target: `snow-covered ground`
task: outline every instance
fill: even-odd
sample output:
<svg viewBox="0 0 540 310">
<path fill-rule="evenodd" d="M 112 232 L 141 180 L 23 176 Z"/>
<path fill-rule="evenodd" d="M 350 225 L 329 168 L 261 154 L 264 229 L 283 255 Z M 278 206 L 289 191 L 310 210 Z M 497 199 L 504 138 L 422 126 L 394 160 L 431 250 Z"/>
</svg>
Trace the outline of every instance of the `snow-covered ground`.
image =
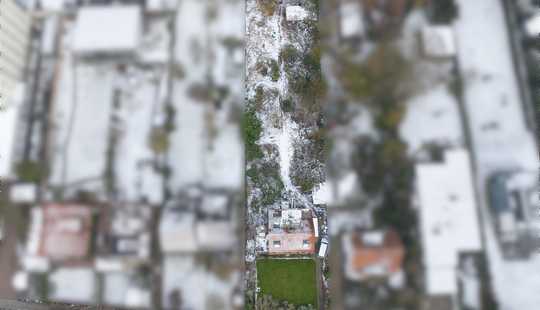
<svg viewBox="0 0 540 310">
<path fill-rule="evenodd" d="M 485 192 L 486 178 L 494 172 L 502 169 L 517 168 L 534 171 L 538 170 L 538 158 L 533 133 L 527 129 L 515 71 L 513 66 L 510 43 L 507 32 L 503 8 L 501 1 L 481 0 L 474 1 L 458 0 L 459 16 L 455 24 L 458 52 L 458 58 L 465 84 L 465 103 L 470 122 L 478 172 L 477 186 L 480 190 L 480 194 L 484 224 L 484 233 L 494 289 L 501 310 L 522 310 L 537 309 L 540 304 L 540 296 L 537 291 L 540 286 L 540 257 L 537 255 L 526 261 L 509 262 L 502 259 L 495 237 L 488 210 Z"/>
<path fill-rule="evenodd" d="M 269 96 L 264 99 L 264 107 L 257 115 L 261 121 L 263 128 L 259 144 L 274 144 L 278 150 L 280 174 L 285 190 L 301 201 L 304 206 L 311 206 L 310 200 L 294 186 L 290 176 L 290 169 L 295 150 L 294 145 L 302 139 L 300 126 L 288 115 L 281 111 L 279 95 L 286 96 L 288 92 L 287 76 L 282 65 L 280 69 L 280 75 L 278 81 L 272 81 L 269 76 L 263 77 L 256 68 L 258 62 L 262 60 L 273 60 L 277 62 L 282 48 L 290 43 L 302 51 L 301 42 L 290 41 L 285 29 L 280 28 L 283 21 L 279 5 L 272 16 L 265 16 L 260 12 L 256 1 L 246 1 L 247 19 L 247 36 L 246 53 L 247 86 L 248 98 L 253 98 L 256 89 L 261 86 L 267 91 L 277 91 L 278 96 Z"/>
</svg>

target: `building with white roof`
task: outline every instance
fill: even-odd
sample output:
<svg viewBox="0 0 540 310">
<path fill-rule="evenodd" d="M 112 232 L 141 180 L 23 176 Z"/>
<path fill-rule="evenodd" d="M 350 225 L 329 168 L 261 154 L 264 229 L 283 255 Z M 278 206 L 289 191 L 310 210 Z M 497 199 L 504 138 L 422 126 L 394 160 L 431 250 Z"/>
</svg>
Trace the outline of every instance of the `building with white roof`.
<svg viewBox="0 0 540 310">
<path fill-rule="evenodd" d="M 126 55 L 133 54 L 140 43 L 142 28 L 142 14 L 140 6 L 94 6 L 90 7 L 84 7 L 79 10 L 75 27 L 75 34 L 73 51 L 80 56 L 105 55 Z"/>
<path fill-rule="evenodd" d="M 426 292 L 431 295 L 454 295 L 458 292 L 457 277 L 456 271 L 458 266 L 460 253 L 481 251 L 481 245 L 477 208 L 474 192 L 474 187 L 468 151 L 461 149 L 445 151 L 443 163 L 426 163 L 418 164 L 416 168 L 417 184 L 417 192 L 420 208 L 420 228 L 422 237 L 424 261 L 426 272 Z"/>
<path fill-rule="evenodd" d="M 345 38 L 362 37 L 364 36 L 366 31 L 363 18 L 363 9 L 359 1 L 348 1 L 340 4 L 339 10 L 340 18 L 340 26 L 341 36 Z"/>
<path fill-rule="evenodd" d="M 302 7 L 300 6 L 292 5 L 286 7 L 286 17 L 287 21 L 301 21 L 306 19 L 309 17 L 309 13 Z"/>
<path fill-rule="evenodd" d="M 159 226 L 159 238 L 161 249 L 165 254 L 180 253 L 192 253 L 198 250 L 198 246 L 196 238 L 195 225 L 196 219 L 195 214 L 188 212 L 183 212 L 173 209 L 169 210 L 165 207 Z"/>
<path fill-rule="evenodd" d="M 422 34 L 422 39 L 423 49 L 425 54 L 430 57 L 439 58 L 447 58 L 456 56 L 457 51 L 454 34 L 452 27 L 448 26 L 442 26 L 438 25 L 436 26 L 427 26 L 423 27 L 421 34 Z"/>
</svg>

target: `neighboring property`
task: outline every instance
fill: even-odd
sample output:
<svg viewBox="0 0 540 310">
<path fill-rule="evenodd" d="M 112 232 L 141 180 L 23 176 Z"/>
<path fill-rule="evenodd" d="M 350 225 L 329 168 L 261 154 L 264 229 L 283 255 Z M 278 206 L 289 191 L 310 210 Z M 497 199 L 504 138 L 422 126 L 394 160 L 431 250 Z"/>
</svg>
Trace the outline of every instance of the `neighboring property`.
<svg viewBox="0 0 540 310">
<path fill-rule="evenodd" d="M 76 55 L 83 57 L 90 57 L 106 55 L 110 55 L 126 57 L 134 55 L 140 43 L 142 30 L 142 14 L 140 6 L 93 6 L 89 7 L 84 7 L 79 10 L 77 16 L 73 49 Z"/>
<path fill-rule="evenodd" d="M 268 233 L 266 236 L 268 247 L 268 255 L 275 255 L 302 254 L 314 254 L 318 235 L 317 218 L 310 209 L 288 209 L 282 210 L 270 209 L 268 212 Z"/>
<path fill-rule="evenodd" d="M 236 243 L 236 227 L 229 197 L 225 194 L 208 193 L 198 193 L 193 197 L 187 198 L 187 205 L 168 206 L 164 208 L 159 225 L 159 237 L 161 249 L 165 254 L 169 254 L 192 253 L 196 251 L 203 252 L 228 252 L 233 250 Z"/>
<path fill-rule="evenodd" d="M 421 34 L 422 34 L 422 42 L 423 52 L 427 57 L 436 58 L 440 58 L 444 59 L 454 57 L 456 56 L 457 51 L 454 34 L 453 30 L 451 26 L 441 26 L 427 26 L 423 27 Z"/>
<path fill-rule="evenodd" d="M 390 285 L 396 287 L 400 287 L 404 282 L 403 262 L 405 254 L 405 249 L 399 235 L 393 230 L 386 230 L 362 231 L 355 231 L 347 233 L 342 236 L 342 247 L 344 252 L 345 260 L 344 264 L 345 276 L 352 281 L 362 281 L 372 279 L 387 279 Z"/>
<path fill-rule="evenodd" d="M 536 250 L 539 243 L 540 219 L 538 216 L 538 192 L 537 188 L 538 180 L 538 174 L 534 172 L 522 171 L 503 171 L 493 175 L 488 183 L 488 190 L 490 207 L 496 226 L 503 253 L 507 258 L 528 258 Z"/>
<path fill-rule="evenodd" d="M 98 257 L 96 260 L 96 269 L 103 272 L 122 271 L 126 271 L 135 266 L 146 263 L 150 261 L 151 247 L 151 231 L 152 209 L 148 205 L 140 204 L 121 205 L 111 206 L 106 209 L 105 213 L 100 222 L 100 233 L 97 240 L 97 245 Z"/>
<path fill-rule="evenodd" d="M 469 153 L 463 149 L 445 150 L 443 162 L 427 163 L 421 163 L 416 166 L 417 181 L 416 186 L 418 202 L 420 210 L 420 229 L 423 246 L 423 261 L 425 268 L 426 282 L 426 291 L 429 296 L 456 296 L 458 292 L 458 269 L 461 254 L 474 253 L 482 250 L 479 227 L 479 223 Z"/>
<path fill-rule="evenodd" d="M 92 232 L 94 223 L 92 207 L 86 205 L 72 204 L 47 204 L 40 207 L 35 207 L 32 212 L 32 222 L 28 239 L 27 250 L 28 254 L 55 263 L 64 263 L 68 262 L 73 263 L 88 261 L 91 257 L 91 250 Z"/>
<path fill-rule="evenodd" d="M 196 218 L 194 213 L 188 211 L 184 211 L 179 208 L 164 208 L 159 225 L 159 239 L 161 250 L 164 254 L 187 253 L 192 253 L 198 250 L 198 246 L 196 238 L 195 227 Z"/>
</svg>

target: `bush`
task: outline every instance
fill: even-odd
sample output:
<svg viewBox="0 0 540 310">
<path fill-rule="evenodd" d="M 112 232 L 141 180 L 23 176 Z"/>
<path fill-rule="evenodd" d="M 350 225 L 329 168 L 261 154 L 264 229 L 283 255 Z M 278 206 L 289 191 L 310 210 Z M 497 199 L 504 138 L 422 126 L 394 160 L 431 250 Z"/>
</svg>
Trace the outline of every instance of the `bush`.
<svg viewBox="0 0 540 310">
<path fill-rule="evenodd" d="M 262 152 L 258 144 L 256 143 L 260 136 L 262 132 L 262 125 L 255 112 L 252 108 L 249 108 L 244 114 L 242 121 L 242 126 L 244 135 L 244 139 L 246 151 L 246 159 L 249 161 L 260 158 L 263 156 Z"/>
<path fill-rule="evenodd" d="M 47 170 L 45 164 L 40 162 L 28 161 L 24 161 L 16 164 L 16 173 L 20 181 L 27 182 L 38 182 L 44 178 L 45 178 L 47 174 Z"/>
<path fill-rule="evenodd" d="M 280 103 L 281 110 L 284 112 L 293 112 L 294 110 L 294 103 L 292 99 L 288 97 L 281 100 Z"/>
<path fill-rule="evenodd" d="M 279 59 L 287 65 L 291 65 L 299 59 L 300 55 L 299 51 L 292 45 L 288 44 L 281 49 Z"/>
<path fill-rule="evenodd" d="M 168 132 L 163 128 L 154 128 L 151 132 L 149 139 L 149 146 L 154 153 L 157 154 L 161 154 L 165 153 L 168 149 L 170 145 Z"/>
<path fill-rule="evenodd" d="M 278 81 L 280 77 L 280 69 L 278 64 L 277 61 L 273 60 L 270 60 L 270 63 L 271 77 L 274 82 Z"/>
</svg>

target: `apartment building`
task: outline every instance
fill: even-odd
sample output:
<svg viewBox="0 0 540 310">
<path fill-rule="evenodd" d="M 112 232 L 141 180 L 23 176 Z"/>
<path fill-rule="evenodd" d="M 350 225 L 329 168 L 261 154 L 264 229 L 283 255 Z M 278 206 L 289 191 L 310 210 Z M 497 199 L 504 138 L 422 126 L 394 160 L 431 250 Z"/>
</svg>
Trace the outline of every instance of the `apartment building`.
<svg viewBox="0 0 540 310">
<path fill-rule="evenodd" d="M 21 81 L 23 77 L 24 67 L 26 62 L 27 52 L 29 44 L 31 22 L 31 18 L 28 13 L 13 0 L 2 0 L 0 3 L 0 56 L 0 91 L 2 95 L 2 103 L 6 103 L 6 101 L 11 95 L 17 83 Z"/>
<path fill-rule="evenodd" d="M 13 0 L 0 0 L 0 133 L 0 178 L 8 178 L 12 176 L 13 157 L 15 134 L 15 130 L 21 104 L 21 98 L 17 98 L 16 93 L 22 94 L 21 84 L 23 77 L 30 38 L 31 18 L 29 14 Z M 15 89 L 19 89 L 18 93 Z"/>
</svg>

